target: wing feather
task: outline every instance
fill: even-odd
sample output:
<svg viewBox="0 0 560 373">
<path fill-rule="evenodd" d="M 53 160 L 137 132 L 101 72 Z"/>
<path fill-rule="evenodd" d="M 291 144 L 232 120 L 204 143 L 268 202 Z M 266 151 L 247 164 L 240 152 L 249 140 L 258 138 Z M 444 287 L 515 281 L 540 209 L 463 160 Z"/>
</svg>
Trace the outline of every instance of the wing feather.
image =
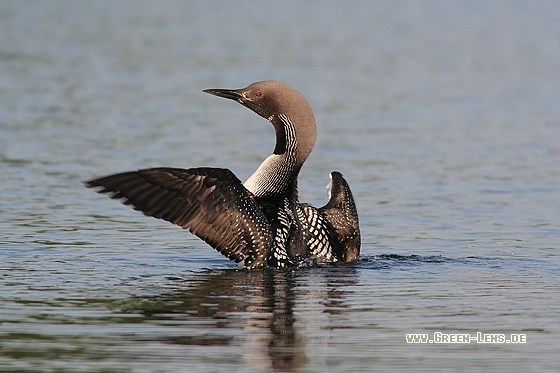
<svg viewBox="0 0 560 373">
<path fill-rule="evenodd" d="M 352 261 L 358 259 L 360 251 L 361 239 L 359 226 L 358 215 L 354 200 L 348 184 L 341 173 L 334 171 L 331 173 L 330 194 L 329 202 L 318 210 L 335 230 L 338 242 L 340 243 L 340 252 L 337 254 L 345 261 Z"/>
<path fill-rule="evenodd" d="M 188 229 L 224 255 L 237 262 L 244 261 L 245 267 L 258 267 L 266 265 L 267 254 L 272 244 L 272 230 L 269 222 L 241 182 L 230 170 L 215 168 L 195 168 L 189 169 L 167 168 L 152 168 L 106 176 L 84 182 L 87 187 L 98 188 L 98 193 L 108 193 L 113 199 L 122 199 L 123 204 L 132 206 L 135 210 L 142 211 L 145 215 L 159 218 Z"/>
</svg>

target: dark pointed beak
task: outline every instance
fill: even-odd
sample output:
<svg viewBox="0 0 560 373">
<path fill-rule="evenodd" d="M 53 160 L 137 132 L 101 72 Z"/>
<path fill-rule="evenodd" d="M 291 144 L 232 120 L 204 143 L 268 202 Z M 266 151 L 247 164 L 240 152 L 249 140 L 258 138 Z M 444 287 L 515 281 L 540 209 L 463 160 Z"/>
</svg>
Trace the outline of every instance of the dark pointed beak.
<svg viewBox="0 0 560 373">
<path fill-rule="evenodd" d="M 218 89 L 207 89 L 203 90 L 203 92 L 211 94 L 217 96 L 233 100 L 240 102 L 244 99 L 244 95 L 239 91 L 241 90 Z"/>
</svg>

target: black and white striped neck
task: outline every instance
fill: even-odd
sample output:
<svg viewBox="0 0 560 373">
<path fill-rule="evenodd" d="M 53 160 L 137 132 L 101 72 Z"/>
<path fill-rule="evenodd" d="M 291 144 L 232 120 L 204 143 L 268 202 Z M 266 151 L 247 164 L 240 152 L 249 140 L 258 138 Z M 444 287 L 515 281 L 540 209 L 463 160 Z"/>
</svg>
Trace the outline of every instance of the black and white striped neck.
<svg viewBox="0 0 560 373">
<path fill-rule="evenodd" d="M 269 120 L 275 128 L 276 134 L 276 145 L 273 154 L 266 158 L 260 166 L 243 185 L 257 197 L 270 196 L 287 196 L 297 201 L 297 179 L 303 162 L 298 155 L 298 141 L 294 125 L 290 118 L 283 114 L 270 116 Z"/>
</svg>

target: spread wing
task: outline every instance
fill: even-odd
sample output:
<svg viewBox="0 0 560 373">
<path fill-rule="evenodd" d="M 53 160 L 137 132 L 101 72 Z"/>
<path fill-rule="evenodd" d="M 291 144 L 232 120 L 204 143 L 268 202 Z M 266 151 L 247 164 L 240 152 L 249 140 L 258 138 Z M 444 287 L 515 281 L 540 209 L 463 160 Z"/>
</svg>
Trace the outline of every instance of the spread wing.
<svg viewBox="0 0 560 373">
<path fill-rule="evenodd" d="M 353 197 L 348 184 L 341 173 L 335 171 L 331 173 L 330 194 L 329 202 L 324 206 L 318 209 L 334 229 L 337 235 L 337 239 L 341 246 L 341 256 L 344 261 L 352 261 L 358 258 L 360 250 L 361 240 L 357 211 Z"/>
<path fill-rule="evenodd" d="M 125 205 L 132 205 L 135 210 L 141 211 L 146 215 L 165 220 L 189 230 L 224 255 L 237 262 L 244 261 L 244 266 L 249 268 L 265 266 L 267 254 L 272 244 L 272 236 L 270 224 L 239 179 L 229 169 L 207 168 L 180 169 L 176 168 L 152 168 L 107 176 L 84 182 L 87 187 L 99 188 L 98 193 L 109 193 L 111 198 L 122 199 Z"/>
</svg>

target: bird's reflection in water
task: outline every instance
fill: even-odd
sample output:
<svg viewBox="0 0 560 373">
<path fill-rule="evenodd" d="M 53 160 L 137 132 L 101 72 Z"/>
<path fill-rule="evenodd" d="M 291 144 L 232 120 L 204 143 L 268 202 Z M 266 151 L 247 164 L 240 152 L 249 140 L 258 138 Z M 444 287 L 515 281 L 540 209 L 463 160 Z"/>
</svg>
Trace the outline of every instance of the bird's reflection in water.
<svg viewBox="0 0 560 373">
<path fill-rule="evenodd" d="M 324 315 L 335 314 L 346 308 L 345 301 L 346 287 L 357 283 L 355 269 L 349 266 L 329 267 L 319 268 L 305 268 L 294 270 L 263 269 L 259 270 L 213 270 L 184 279 L 172 279 L 177 282 L 185 280 L 185 288 L 153 298 L 144 299 L 130 306 L 129 312 L 141 312 L 147 320 L 166 320 L 167 325 L 172 325 L 174 320 L 181 320 L 177 327 L 183 327 L 185 334 L 175 334 L 164 342 L 188 345 L 231 345 L 244 344 L 243 357 L 250 365 L 269 366 L 280 371 L 295 371 L 306 364 L 310 358 L 306 352 L 306 341 L 298 332 L 297 321 L 303 324 L 314 317 L 302 317 L 308 310 L 311 303 L 312 312 L 319 312 Z M 218 333 L 225 328 L 237 329 L 240 333 Z M 191 332 L 193 326 L 206 329 L 203 334 Z M 320 328 L 329 328 L 327 324 Z"/>
</svg>

